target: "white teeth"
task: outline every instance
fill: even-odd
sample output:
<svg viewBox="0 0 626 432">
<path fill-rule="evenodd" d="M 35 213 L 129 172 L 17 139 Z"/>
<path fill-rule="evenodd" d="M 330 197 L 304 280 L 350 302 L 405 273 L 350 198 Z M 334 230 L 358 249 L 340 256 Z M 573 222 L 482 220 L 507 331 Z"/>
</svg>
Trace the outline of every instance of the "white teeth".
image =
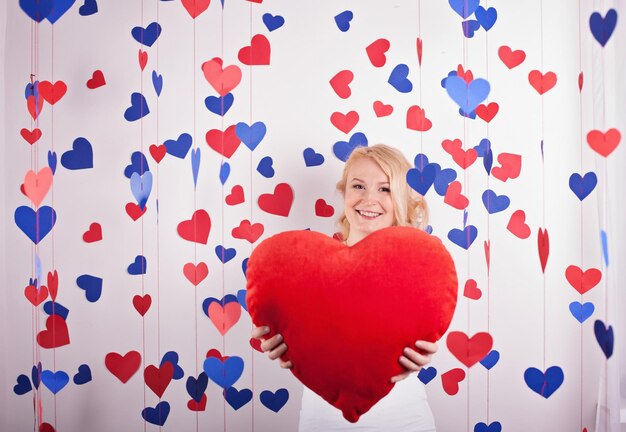
<svg viewBox="0 0 626 432">
<path fill-rule="evenodd" d="M 368 217 L 376 217 L 380 215 L 382 213 L 369 212 L 365 211 L 361 211 L 357 210 L 357 212 L 363 216 Z"/>
</svg>

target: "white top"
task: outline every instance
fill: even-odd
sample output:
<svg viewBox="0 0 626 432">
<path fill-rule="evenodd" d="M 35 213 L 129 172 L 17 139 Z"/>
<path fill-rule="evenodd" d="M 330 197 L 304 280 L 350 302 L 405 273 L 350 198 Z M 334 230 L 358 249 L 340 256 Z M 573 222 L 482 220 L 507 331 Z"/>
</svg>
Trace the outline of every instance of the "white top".
<svg viewBox="0 0 626 432">
<path fill-rule="evenodd" d="M 304 389 L 300 414 L 299 432 L 316 432 L 357 431 L 364 432 L 368 431 L 403 432 L 435 432 L 435 424 L 428 402 L 424 386 L 414 373 L 407 378 L 395 384 L 391 392 L 376 404 L 355 423 L 351 423 L 344 419 L 340 410 L 331 405 L 318 395 L 306 387 Z"/>
</svg>

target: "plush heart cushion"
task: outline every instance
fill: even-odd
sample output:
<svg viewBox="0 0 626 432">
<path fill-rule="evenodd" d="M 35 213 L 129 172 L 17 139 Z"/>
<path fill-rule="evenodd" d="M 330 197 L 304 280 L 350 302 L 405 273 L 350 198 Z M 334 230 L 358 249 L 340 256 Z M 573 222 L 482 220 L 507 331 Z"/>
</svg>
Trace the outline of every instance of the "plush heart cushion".
<svg viewBox="0 0 626 432">
<path fill-rule="evenodd" d="M 292 360 L 292 373 L 305 385 L 341 411 L 348 421 L 354 422 L 394 388 L 390 378 L 405 371 L 398 361 L 404 347 L 413 347 L 416 340 L 436 341 L 444 334 L 450 324 L 457 300 L 457 278 L 453 260 L 439 239 L 415 228 L 405 227 L 390 227 L 373 233 L 351 248 L 323 234 L 309 231 L 292 231 L 279 234 L 265 240 L 258 245 L 249 259 L 247 273 L 247 305 L 254 324 L 270 326 L 271 334 L 281 333 L 289 349 L 282 360 Z"/>
</svg>

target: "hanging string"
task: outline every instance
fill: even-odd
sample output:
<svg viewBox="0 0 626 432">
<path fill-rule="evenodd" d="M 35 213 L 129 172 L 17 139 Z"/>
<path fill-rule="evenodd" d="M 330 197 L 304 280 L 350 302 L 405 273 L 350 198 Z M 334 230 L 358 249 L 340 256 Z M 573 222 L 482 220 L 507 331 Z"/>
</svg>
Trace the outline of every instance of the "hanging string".
<svg viewBox="0 0 626 432">
<path fill-rule="evenodd" d="M 224 300 L 225 292 L 225 266 L 224 262 L 225 256 L 225 249 L 224 242 L 225 238 L 224 234 L 225 226 L 224 220 L 225 216 L 225 208 L 224 204 L 225 200 L 224 182 L 221 182 L 221 199 L 220 203 L 221 209 L 221 242 L 222 246 L 221 259 L 221 269 L 222 307 L 225 306 Z M 220 98 L 221 102 L 221 133 L 221 157 L 220 172 L 224 164 L 224 100 L 223 96 Z M 224 7 L 222 7 L 221 12 L 220 38 L 221 42 L 221 49 L 222 69 L 225 63 L 224 52 Z M 223 426 L 224 432 L 226 432 L 226 399 L 223 397 Z M 222 334 L 222 355 L 226 355 L 226 347 L 225 334 Z"/>
<path fill-rule="evenodd" d="M 583 431 L 583 415 L 584 375 L 584 351 L 583 324 L 581 321 L 580 332 L 580 422 L 579 429 Z M 580 173 L 584 176 L 583 169 L 583 107 L 582 88 L 579 88 L 579 139 L 580 161 Z M 584 224 L 583 209 L 583 203 L 581 199 L 580 204 L 580 265 L 584 272 L 584 237 L 583 228 Z M 579 73 L 582 73 L 582 40 L 581 21 L 582 17 L 581 10 L 581 0 L 578 1 L 578 23 Z M 581 306 L 584 304 L 583 295 L 581 292 L 580 299 Z"/>
<path fill-rule="evenodd" d="M 539 119 L 540 123 L 541 153 L 541 166 L 542 178 L 541 182 L 542 186 L 542 228 L 547 231 L 545 224 L 545 172 L 544 149 L 544 98 L 543 93 L 540 96 L 540 114 Z M 547 311 L 546 282 L 545 269 L 542 273 L 543 281 L 543 370 L 545 373 L 546 367 L 546 344 L 547 322 Z M 540 0 L 540 66 L 541 74 L 544 75 L 544 52 L 543 48 L 544 44 L 543 33 L 543 0 Z"/>
<path fill-rule="evenodd" d="M 144 137 L 143 104 L 140 104 L 140 149 L 142 156 L 140 159 L 140 176 L 143 176 L 144 172 L 143 156 L 144 150 L 143 145 Z M 145 373 L 146 366 L 145 365 L 146 340 L 145 329 L 145 316 L 142 314 L 142 369 Z M 141 288 L 142 298 L 145 298 L 145 270 L 144 266 L 145 260 L 142 260 L 141 279 Z M 141 256 L 144 257 L 144 218 L 141 218 Z M 143 409 L 145 410 L 147 405 L 146 400 L 146 391 L 145 378 L 142 386 L 143 394 Z M 144 93 L 143 80 L 143 70 L 140 66 L 140 92 L 143 98 Z M 143 16 L 144 18 L 144 2 L 141 0 L 141 9 L 140 24 L 142 29 L 144 25 Z M 142 30 L 142 35 L 140 45 L 143 52 L 144 45 L 143 43 L 144 31 Z M 144 431 L 147 431 L 147 422 L 144 415 L 143 421 Z M 141 186 L 143 189 L 143 182 L 141 182 Z"/>
<path fill-rule="evenodd" d="M 490 275 L 490 262 L 487 266 L 487 333 L 491 334 L 490 329 L 491 307 L 490 284 L 491 280 Z M 489 45 L 489 32 L 485 30 L 485 47 L 486 69 L 486 79 L 489 83 L 489 52 L 490 54 Z M 486 408 L 487 414 L 487 424 L 490 425 L 490 367 L 487 371 L 487 404 Z M 490 228 L 490 213 L 488 210 L 487 215 L 487 240 L 490 250 L 490 257 L 491 255 Z M 489 121 L 486 127 L 486 136 L 491 148 Z M 487 189 L 490 189 L 490 176 L 488 173 L 487 178 Z M 488 0 L 485 0 L 485 10 L 489 10 Z M 490 204 L 490 199 L 491 195 L 488 195 L 488 207 Z"/>
<path fill-rule="evenodd" d="M 252 200 L 253 192 L 252 193 L 253 185 L 253 152 L 250 152 L 250 158 L 249 175 L 250 181 L 249 185 L 250 207 L 250 223 L 253 227 L 253 198 Z M 252 86 L 253 88 L 252 79 L 252 65 L 249 65 L 249 76 L 250 80 L 249 93 L 249 124 L 252 128 Z M 252 373 L 251 382 L 251 391 L 253 395 L 255 390 L 254 385 L 254 348 L 251 346 L 251 367 Z M 249 5 L 249 33 L 250 41 L 252 38 L 252 2 Z M 252 432 L 254 432 L 255 420 L 255 400 L 253 396 L 252 401 Z M 253 245 L 251 242 L 250 247 L 250 255 L 253 250 Z M 252 59 L 252 52 L 250 52 L 250 55 Z M 251 323 L 253 329 L 255 325 Z M 250 49 L 252 51 L 252 43 Z"/>
<path fill-rule="evenodd" d="M 193 121 L 193 141 L 194 151 L 197 151 L 197 136 L 196 113 L 196 70 L 197 66 L 196 61 L 196 19 L 194 16 L 193 21 L 193 45 L 192 49 L 193 53 L 193 90 L 192 99 Z M 197 281 L 194 274 L 194 314 L 195 361 L 195 378 L 197 379 L 199 375 L 198 370 L 198 364 L 199 358 L 198 351 L 198 296 Z M 193 215 L 194 233 L 197 233 L 197 221 L 195 215 L 197 208 L 197 194 L 196 185 L 194 182 L 193 201 Z M 194 255 L 194 273 L 197 271 L 197 242 L 193 241 Z M 196 427 L 197 432 L 199 429 L 199 410 L 195 409 Z"/>
</svg>

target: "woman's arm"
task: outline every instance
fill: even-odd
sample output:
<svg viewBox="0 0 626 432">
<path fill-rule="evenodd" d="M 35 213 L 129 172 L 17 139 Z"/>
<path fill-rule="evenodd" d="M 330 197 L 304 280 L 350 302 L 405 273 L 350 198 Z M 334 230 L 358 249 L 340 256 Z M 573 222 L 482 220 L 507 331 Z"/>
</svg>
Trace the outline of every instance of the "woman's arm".
<svg viewBox="0 0 626 432">
<path fill-rule="evenodd" d="M 283 341 L 282 334 L 277 334 L 267 340 L 262 337 L 271 331 L 268 326 L 261 326 L 259 327 L 255 327 L 252 332 L 252 337 L 261 341 L 261 349 L 266 353 L 271 360 L 279 359 L 288 349 L 287 345 Z M 287 369 L 292 367 L 291 361 L 284 362 L 281 358 L 280 362 L 280 366 Z"/>
<path fill-rule="evenodd" d="M 415 344 L 417 351 L 408 347 L 404 349 L 403 356 L 399 358 L 399 363 L 408 370 L 407 371 L 391 378 L 391 382 L 394 383 L 402 380 L 408 377 L 412 372 L 416 372 L 429 363 L 430 363 L 433 354 L 437 353 L 437 347 L 436 343 L 424 341 L 417 341 Z"/>
</svg>

